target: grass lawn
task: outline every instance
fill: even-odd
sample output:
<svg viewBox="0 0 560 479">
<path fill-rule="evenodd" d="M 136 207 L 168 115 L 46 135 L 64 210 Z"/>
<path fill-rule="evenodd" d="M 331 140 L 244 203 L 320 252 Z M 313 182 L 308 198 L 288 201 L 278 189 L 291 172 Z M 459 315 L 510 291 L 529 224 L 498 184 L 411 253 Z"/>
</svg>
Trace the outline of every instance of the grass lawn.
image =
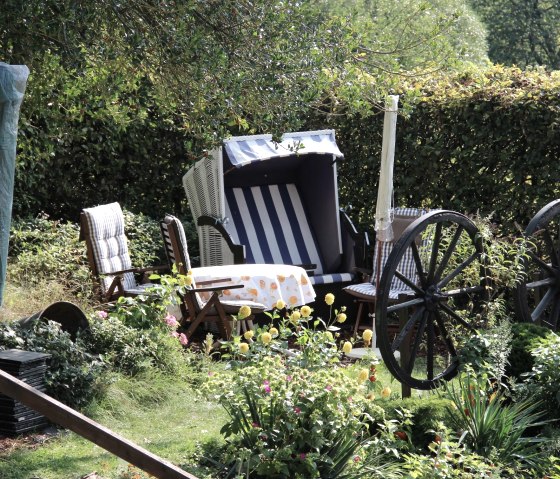
<svg viewBox="0 0 560 479">
<path fill-rule="evenodd" d="M 210 403 L 195 393 L 192 386 L 169 378 L 152 375 L 148 377 L 134 380 L 119 378 L 107 386 L 107 394 L 103 401 L 92 405 L 86 414 L 105 426 L 154 453 L 176 464 L 184 463 L 188 455 L 193 452 L 197 441 L 203 442 L 213 438 L 220 439 L 219 430 L 226 416 L 219 405 Z M 14 479 L 40 478 L 45 479 L 75 479 L 95 471 L 104 478 L 113 479 L 128 468 L 127 463 L 92 443 L 73 433 L 62 432 L 58 437 L 48 440 L 45 444 L 33 449 L 23 448 L 0 457 L 0 477 Z M 188 471 L 196 475 L 194 470 Z"/>
</svg>

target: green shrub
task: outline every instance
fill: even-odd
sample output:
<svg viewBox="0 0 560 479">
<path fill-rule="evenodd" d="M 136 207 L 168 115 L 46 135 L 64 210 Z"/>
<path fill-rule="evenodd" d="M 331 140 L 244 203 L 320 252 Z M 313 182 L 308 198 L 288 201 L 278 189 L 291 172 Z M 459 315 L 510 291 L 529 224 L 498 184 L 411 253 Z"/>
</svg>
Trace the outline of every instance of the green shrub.
<svg viewBox="0 0 560 479">
<path fill-rule="evenodd" d="M 490 385 L 484 377 L 469 372 L 459 377 L 457 381 L 445 384 L 444 396 L 451 400 L 452 405 L 448 406 L 449 423 L 456 432 L 459 440 L 475 452 L 489 459 L 496 459 L 504 463 L 518 463 L 538 470 L 542 465 L 542 461 L 546 456 L 541 444 L 546 440 L 534 434 L 536 430 L 546 424 L 544 419 L 543 404 L 538 398 L 529 398 L 511 403 L 507 390 L 496 384 Z"/>
<path fill-rule="evenodd" d="M 508 358 L 509 363 L 506 369 L 506 375 L 520 379 L 522 374 L 530 372 L 534 364 L 534 359 L 531 351 L 536 348 L 538 344 L 538 340 L 546 337 L 551 331 L 547 328 L 530 323 L 516 323 L 512 324 L 512 329 L 513 337 L 511 351 Z"/>
<path fill-rule="evenodd" d="M 60 282 L 70 292 L 84 296 L 90 296 L 92 283 L 87 262 L 85 244 L 79 240 L 79 225 L 72 223 L 52 220 L 42 213 L 37 218 L 24 220 L 17 220 L 13 222 L 11 230 L 9 255 L 10 259 L 10 279 L 17 284 L 33 286 L 44 280 Z"/>
<path fill-rule="evenodd" d="M 401 400 L 392 400 L 378 403 L 384 409 L 386 420 L 395 420 L 400 421 L 405 415 L 410 422 L 407 433 L 411 442 L 417 447 L 424 449 L 434 440 L 435 433 L 438 429 L 438 423 L 447 421 L 449 417 L 448 408 L 450 403 L 448 399 L 442 398 L 436 395 L 431 394 L 417 398 L 405 398 Z"/>
<path fill-rule="evenodd" d="M 529 400 L 536 399 L 543 402 L 549 417 L 555 419 L 560 419 L 560 336 L 550 331 L 546 338 L 537 340 L 539 345 L 532 351 L 533 359 L 533 367 L 525 382 L 519 386 L 520 393 Z"/>
<path fill-rule="evenodd" d="M 12 223 L 10 242 L 10 279 L 20 285 L 37 285 L 43 280 L 59 282 L 71 293 L 85 297 L 91 297 L 93 284 L 88 267 L 85 242 L 79 240 L 79 224 L 54 220 L 41 213 L 37 218 L 16 220 Z M 152 266 L 164 263 L 163 243 L 158 222 L 142 214 L 134 214 L 124 210 L 125 227 L 132 264 L 137 267 Z"/>
<path fill-rule="evenodd" d="M 23 327 L 18 322 L 8 323 L 0 322 L 0 349 L 8 349 L 12 348 L 44 353 L 51 355 L 45 375 L 48 394 L 72 407 L 80 407 L 86 405 L 96 394 L 95 383 L 102 369 L 102 364 L 97 358 L 88 352 L 84 341 L 79 337 L 73 342 L 69 334 L 61 330 L 59 323 L 38 321 L 29 327 Z"/>
</svg>

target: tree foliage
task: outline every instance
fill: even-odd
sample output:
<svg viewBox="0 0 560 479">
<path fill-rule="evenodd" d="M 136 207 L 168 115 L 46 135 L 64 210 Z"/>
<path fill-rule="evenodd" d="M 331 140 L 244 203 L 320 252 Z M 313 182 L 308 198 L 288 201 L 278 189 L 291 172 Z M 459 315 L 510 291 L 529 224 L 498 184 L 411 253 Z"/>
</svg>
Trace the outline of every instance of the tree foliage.
<svg viewBox="0 0 560 479">
<path fill-rule="evenodd" d="M 493 62 L 524 67 L 534 65 L 544 65 L 554 69 L 560 69 L 560 3 L 554 0 L 470 0 L 471 5 L 487 26 L 488 30 L 489 57 Z"/>
</svg>

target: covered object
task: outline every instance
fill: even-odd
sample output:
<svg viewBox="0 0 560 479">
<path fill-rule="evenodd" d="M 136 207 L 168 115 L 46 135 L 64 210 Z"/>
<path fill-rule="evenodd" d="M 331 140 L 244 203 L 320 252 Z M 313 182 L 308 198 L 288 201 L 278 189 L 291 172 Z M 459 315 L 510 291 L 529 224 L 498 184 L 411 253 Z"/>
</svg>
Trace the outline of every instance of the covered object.
<svg viewBox="0 0 560 479">
<path fill-rule="evenodd" d="M 2 303 L 6 273 L 9 235 L 13 197 L 14 178 L 15 172 L 16 144 L 20 106 L 22 102 L 29 73 L 29 69 L 22 65 L 10 65 L 0 62 L 0 306 Z"/>
<path fill-rule="evenodd" d="M 199 161 L 184 175 L 183 182 L 193 216 L 197 222 L 202 266 L 244 263 L 292 264 L 304 266 L 309 272 L 313 284 L 347 283 L 353 280 L 355 266 L 363 266 L 367 245 L 367 235 L 358 233 L 344 212 L 339 209 L 337 178 L 337 160 L 344 158 L 336 143 L 334 130 L 286 133 L 280 142 L 274 142 L 271 135 L 262 135 L 235 137 L 225 140 L 221 146 Z"/>
</svg>

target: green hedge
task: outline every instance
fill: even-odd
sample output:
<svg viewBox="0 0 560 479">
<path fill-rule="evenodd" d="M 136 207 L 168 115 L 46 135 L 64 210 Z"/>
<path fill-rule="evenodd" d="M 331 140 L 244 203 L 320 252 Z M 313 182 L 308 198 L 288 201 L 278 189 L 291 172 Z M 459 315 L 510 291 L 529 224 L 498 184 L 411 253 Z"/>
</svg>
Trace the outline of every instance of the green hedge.
<svg viewBox="0 0 560 479">
<path fill-rule="evenodd" d="M 532 216 L 544 205 L 560 196 L 560 72 L 524 71 L 496 66 L 483 71 L 475 71 L 449 76 L 433 77 L 417 83 L 404 83 L 400 93 L 408 115 L 398 118 L 394 181 L 396 204 L 411 206 L 421 205 L 470 213 L 495 213 L 494 218 L 508 232 L 515 231 L 516 222 L 524 228 Z M 339 166 L 341 203 L 353 205 L 353 218 L 364 227 L 372 225 L 376 200 L 382 139 L 383 114 L 331 114 L 328 123 L 336 130 L 338 144 L 346 156 Z M 310 127 L 324 126 L 322 117 L 315 115 L 309 123 Z M 332 113 L 340 113 L 344 110 L 338 106 Z"/>
<path fill-rule="evenodd" d="M 82 207 L 118 200 L 128 209 L 158 218 L 166 212 L 188 215 L 181 179 L 189 164 L 210 146 L 179 120 L 184 105 L 163 105 L 163 100 L 154 96 L 149 80 L 116 59 L 102 68 L 87 65 L 78 72 L 61 66 L 58 57 L 46 51 L 39 65 L 31 75 L 21 115 L 14 213 L 18 216 L 34 216 L 42 210 L 54 217 L 76 220 Z M 467 212 L 495 213 L 495 218 L 508 232 L 515 231 L 515 222 L 524 227 L 539 208 L 560 196 L 560 169 L 557 165 L 560 151 L 560 74 L 541 71 L 523 72 L 514 68 L 493 67 L 459 74 L 403 81 L 398 90 L 408 115 L 398 119 L 395 171 L 395 200 L 400 205 L 421 205 Z M 352 218 L 363 228 L 372 228 L 381 153 L 383 115 L 376 106 L 363 101 L 352 104 L 331 97 L 323 113 L 310 110 L 306 128 L 334 128 L 345 159 L 339 164 L 341 206 L 353 205 Z"/>
</svg>

